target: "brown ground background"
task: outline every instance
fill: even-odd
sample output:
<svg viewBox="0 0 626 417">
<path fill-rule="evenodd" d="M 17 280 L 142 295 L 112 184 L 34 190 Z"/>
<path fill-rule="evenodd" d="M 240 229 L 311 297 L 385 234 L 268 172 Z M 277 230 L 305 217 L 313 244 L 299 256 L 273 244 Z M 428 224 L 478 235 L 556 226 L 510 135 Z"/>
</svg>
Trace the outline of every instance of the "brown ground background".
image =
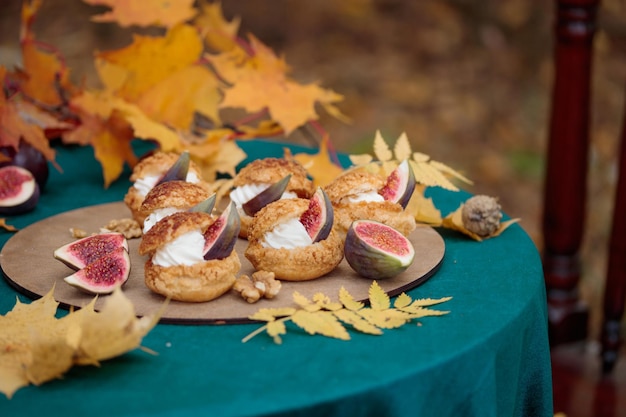
<svg viewBox="0 0 626 417">
<path fill-rule="evenodd" d="M 427 0 L 415 1 L 393 0 L 221 0 L 227 18 L 242 17 L 241 34 L 252 33 L 286 59 L 293 70 L 293 77 L 302 82 L 318 81 L 346 97 L 339 108 L 353 120 L 349 125 L 323 116 L 321 121 L 339 151 L 354 153 L 370 151 L 376 129 L 391 143 L 405 131 L 416 151 L 423 152 L 463 172 L 475 182 L 467 191 L 497 196 L 508 215 L 522 218 L 522 225 L 541 250 L 541 198 L 550 91 L 552 80 L 552 36 L 553 2 L 542 0 Z M 594 61 L 590 177 L 588 188 L 589 204 L 588 229 L 583 246 L 584 269 L 583 296 L 594 308 L 593 322 L 598 320 L 597 308 L 603 285 L 608 230 L 616 172 L 616 156 L 626 76 L 626 0 L 603 0 L 601 9 Z M 125 46 L 131 33 L 111 24 L 91 24 L 89 17 L 104 9 L 91 7 L 78 0 L 46 0 L 36 27 L 40 39 L 59 47 L 76 77 L 93 83 L 92 51 Z M 18 40 L 20 0 L 0 0 L 0 65 L 11 67 L 19 62 Z"/>
</svg>

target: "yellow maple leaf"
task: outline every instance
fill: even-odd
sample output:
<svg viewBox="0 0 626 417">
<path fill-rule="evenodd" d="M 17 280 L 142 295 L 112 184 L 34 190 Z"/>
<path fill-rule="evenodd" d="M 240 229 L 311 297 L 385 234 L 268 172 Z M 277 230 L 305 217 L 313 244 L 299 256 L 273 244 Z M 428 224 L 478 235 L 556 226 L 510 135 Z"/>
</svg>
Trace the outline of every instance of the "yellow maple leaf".
<svg viewBox="0 0 626 417">
<path fill-rule="evenodd" d="M 193 6 L 195 0 L 179 0 L 175 1 L 153 0 L 83 0 L 86 4 L 109 6 L 111 10 L 92 17 L 92 20 L 96 22 L 114 22 L 123 27 L 135 26 L 156 26 L 171 27 L 181 22 L 189 20 L 196 14 L 196 10 Z"/>
<path fill-rule="evenodd" d="M 224 16 L 220 2 L 211 3 L 204 1 L 199 4 L 199 12 L 193 22 L 203 36 L 205 44 L 211 49 L 218 51 L 228 51 L 233 49 L 237 44 L 236 40 L 241 20 L 238 16 L 228 23 Z"/>
<path fill-rule="evenodd" d="M 100 78 L 108 90 L 113 91 L 119 96 L 132 102 L 137 100 L 147 91 L 156 85 L 177 72 L 196 63 L 201 56 L 203 49 L 202 41 L 196 29 L 190 25 L 182 24 L 172 28 L 162 37 L 134 35 L 132 44 L 120 49 L 100 52 L 96 56 L 96 66 Z"/>
<path fill-rule="evenodd" d="M 319 119 L 315 109 L 316 102 L 332 110 L 333 116 L 337 114 L 336 109 L 331 105 L 342 100 L 342 96 L 329 90 L 324 89 L 315 84 L 302 85 L 294 81 L 287 76 L 289 69 L 284 59 L 277 57 L 272 50 L 253 36 L 249 36 L 251 55 L 239 47 L 218 55 L 212 55 L 207 57 L 212 63 L 216 70 L 231 86 L 224 91 L 224 99 L 220 107 L 242 108 L 249 112 L 254 113 L 267 109 L 271 117 L 283 127 L 286 135 L 309 121 Z"/>
<path fill-rule="evenodd" d="M 343 172 L 342 168 L 333 162 L 328 150 L 329 141 L 327 137 L 323 137 L 320 144 L 318 152 L 315 154 L 301 153 L 291 156 L 290 152 L 286 150 L 286 159 L 292 158 L 301 164 L 307 171 L 313 179 L 314 185 L 323 187 L 331 182 L 339 175 Z"/>
</svg>

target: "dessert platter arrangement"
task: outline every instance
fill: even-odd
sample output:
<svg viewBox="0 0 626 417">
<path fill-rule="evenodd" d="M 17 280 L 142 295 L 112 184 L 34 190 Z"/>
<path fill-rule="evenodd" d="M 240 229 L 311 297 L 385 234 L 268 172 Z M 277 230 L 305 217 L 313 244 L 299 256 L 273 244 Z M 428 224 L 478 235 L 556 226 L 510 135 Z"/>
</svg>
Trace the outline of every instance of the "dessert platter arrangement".
<svg viewBox="0 0 626 417">
<path fill-rule="evenodd" d="M 403 161 L 386 177 L 358 167 L 348 169 L 324 187 L 316 187 L 298 161 L 285 158 L 266 158 L 253 161 L 241 169 L 233 179 L 230 193 L 218 197 L 213 184 L 205 182 L 187 152 L 176 154 L 158 151 L 144 158 L 136 165 L 130 178 L 133 183 L 122 201 L 77 209 L 48 218 L 25 228 L 8 240 L 0 255 L 3 270 L 9 282 L 20 291 L 33 296 L 42 296 L 54 287 L 54 296 L 64 307 L 83 307 L 98 295 L 96 306 L 119 286 L 134 304 L 138 315 L 147 315 L 164 308 L 160 321 L 174 323 L 226 323 L 247 322 L 253 313 L 263 307 L 291 306 L 294 291 L 310 297 L 317 293 L 334 294 L 343 287 L 357 299 L 365 300 L 374 279 L 390 295 L 400 294 L 424 282 L 435 273 L 444 256 L 445 242 L 434 229 L 416 223 L 414 216 L 405 210 L 415 188 L 415 177 L 409 163 Z M 32 274 L 32 267 L 19 261 L 25 253 L 38 268 L 39 274 Z M 35 238 L 43 233 L 50 238 L 44 242 Z"/>
</svg>

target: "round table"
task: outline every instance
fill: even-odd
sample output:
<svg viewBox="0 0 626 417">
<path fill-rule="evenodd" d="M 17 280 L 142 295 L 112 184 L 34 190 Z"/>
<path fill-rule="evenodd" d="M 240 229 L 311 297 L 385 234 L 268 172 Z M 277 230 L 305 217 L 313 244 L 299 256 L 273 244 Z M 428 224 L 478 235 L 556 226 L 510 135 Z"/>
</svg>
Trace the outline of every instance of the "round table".
<svg viewBox="0 0 626 417">
<path fill-rule="evenodd" d="M 257 324 L 210 325 L 186 325 L 158 324 L 144 339 L 142 345 L 158 353 L 157 357 L 139 349 L 103 363 L 101 367 L 75 366 L 62 379 L 20 389 L 10 400 L 0 394 L 0 415 L 5 416 L 140 416 L 378 416 L 552 416 L 552 395 L 545 292 L 541 262 L 533 242 L 519 225 L 513 225 L 497 238 L 477 242 L 450 230 L 439 230 L 447 247 L 441 267 L 429 281 L 407 293 L 414 299 L 454 297 L 437 308 L 451 311 L 447 316 L 424 318 L 376 337 L 352 331 L 349 342 L 306 334 L 292 326 L 280 346 L 263 333 L 242 344 L 242 339 L 261 325 Z M 53 169 L 37 208 L 31 213 L 8 218 L 8 223 L 20 228 L 49 216 L 75 208 L 121 200 L 129 185 L 127 171 L 105 191 L 101 171 L 90 147 L 58 147 L 57 160 L 64 172 Z M 255 140 L 240 143 L 250 159 L 283 155 L 284 143 Z M 450 192 L 435 188 L 426 191 L 445 216 L 469 196 L 463 192 Z M 0 283 L 0 315 L 10 310 L 17 299 L 30 302 L 3 279 Z M 292 145 L 292 153 L 313 152 L 317 150 Z M 0 232 L 0 244 L 6 243 L 12 233 Z"/>
</svg>

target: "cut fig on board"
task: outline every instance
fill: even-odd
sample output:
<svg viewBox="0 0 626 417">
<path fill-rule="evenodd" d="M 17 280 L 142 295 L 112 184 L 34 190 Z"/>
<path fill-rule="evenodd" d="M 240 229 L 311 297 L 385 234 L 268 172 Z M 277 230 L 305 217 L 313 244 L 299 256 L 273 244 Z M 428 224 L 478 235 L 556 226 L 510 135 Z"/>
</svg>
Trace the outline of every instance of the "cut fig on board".
<svg viewBox="0 0 626 417">
<path fill-rule="evenodd" d="M 329 198 L 322 188 L 318 187 L 316 191 L 309 201 L 309 208 L 301 215 L 299 220 L 303 225 L 311 238 L 313 243 L 326 239 L 330 233 L 332 229 L 334 218 L 334 214 L 332 204 Z"/>
<path fill-rule="evenodd" d="M 410 241 L 401 233 L 395 229 L 382 223 L 371 220 L 358 220 L 353 222 L 347 232 L 344 249 L 345 258 L 351 267 L 361 276 L 372 279 L 381 279 L 393 277 L 406 270 L 414 262 L 415 251 Z"/>
<path fill-rule="evenodd" d="M 131 265 L 129 253 L 124 247 L 118 247 L 117 249 L 102 256 L 90 264 L 64 279 L 65 282 L 73 286 L 91 294 L 108 294 L 124 284 L 129 278 Z"/>
<path fill-rule="evenodd" d="M 243 210 L 248 216 L 252 216 L 262 208 L 271 203 L 280 199 L 286 188 L 291 178 L 291 174 L 289 174 L 272 185 L 242 205 Z"/>
<path fill-rule="evenodd" d="M 78 270 L 83 268 L 92 263 L 101 257 L 116 250 L 121 247 L 128 251 L 128 244 L 127 240 L 122 233 L 111 232 L 109 233 L 102 233 L 85 237 L 62 246 L 58 248 L 53 252 L 53 256 L 64 263 L 71 268 Z"/>
<path fill-rule="evenodd" d="M 216 200 L 216 194 L 212 194 L 211 196 L 192 207 L 187 211 L 194 212 L 203 212 L 209 214 L 211 214 L 215 206 Z"/>
<path fill-rule="evenodd" d="M 208 227 L 204 234 L 205 239 L 204 256 L 204 260 L 221 259 L 228 257 L 232 252 L 237 241 L 241 226 L 241 221 L 234 202 L 231 202 L 224 211 L 212 225 Z"/>
<path fill-rule="evenodd" d="M 185 181 L 189 170 L 190 162 L 190 156 L 188 151 L 183 151 L 180 155 L 176 161 L 161 178 L 157 184 L 157 185 L 161 183 L 174 180 Z"/>
<path fill-rule="evenodd" d="M 24 213 L 34 209 L 39 200 L 40 190 L 38 185 L 32 173 L 26 169 L 15 165 L 0 167 L 0 215 L 14 215 Z"/>
<path fill-rule="evenodd" d="M 389 175 L 384 186 L 379 190 L 379 194 L 386 200 L 399 204 L 404 208 L 406 207 L 415 189 L 416 182 L 415 175 L 411 166 L 407 160 L 403 160 Z"/>
</svg>

